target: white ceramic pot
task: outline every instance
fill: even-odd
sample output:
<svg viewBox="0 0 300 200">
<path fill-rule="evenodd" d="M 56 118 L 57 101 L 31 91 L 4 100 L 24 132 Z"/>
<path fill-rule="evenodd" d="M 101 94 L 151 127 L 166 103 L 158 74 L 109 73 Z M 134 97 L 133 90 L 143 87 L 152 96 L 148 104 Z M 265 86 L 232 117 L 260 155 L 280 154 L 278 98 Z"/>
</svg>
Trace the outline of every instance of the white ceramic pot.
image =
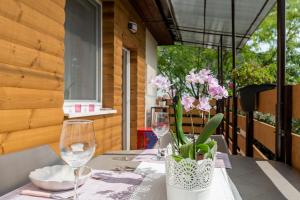
<svg viewBox="0 0 300 200">
<path fill-rule="evenodd" d="M 166 180 L 167 194 L 168 200 L 197 200 L 203 197 L 203 191 L 209 188 L 211 184 L 213 176 L 214 168 L 214 161 L 211 159 L 206 159 L 198 161 L 193 160 L 189 159 L 184 159 L 178 162 L 173 159 L 171 155 L 166 158 Z"/>
</svg>

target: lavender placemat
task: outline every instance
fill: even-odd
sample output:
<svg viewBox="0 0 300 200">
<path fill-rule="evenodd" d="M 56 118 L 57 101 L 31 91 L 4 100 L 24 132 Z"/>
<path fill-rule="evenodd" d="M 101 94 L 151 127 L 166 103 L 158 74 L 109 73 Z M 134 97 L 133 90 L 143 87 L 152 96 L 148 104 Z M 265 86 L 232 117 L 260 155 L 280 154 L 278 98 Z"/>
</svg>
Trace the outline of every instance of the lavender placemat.
<svg viewBox="0 0 300 200">
<path fill-rule="evenodd" d="M 89 178 L 86 183 L 81 187 L 78 190 L 80 194 L 80 199 L 87 200 L 128 200 L 131 196 L 135 189 L 143 182 L 144 176 L 136 173 L 130 172 L 123 172 L 100 170 L 96 170 L 98 171 L 93 171 L 93 174 L 100 179 Z M 0 197 L 0 200 L 50 200 L 44 198 L 20 195 L 21 190 L 27 190 L 42 191 L 30 183 L 16 190 L 11 192 L 4 196 Z M 61 196 L 70 196 L 68 195 L 74 191 L 68 191 L 64 192 L 60 192 Z"/>
<path fill-rule="evenodd" d="M 231 161 L 230 163 L 229 157 L 227 153 L 217 152 L 216 155 L 215 168 L 223 168 L 232 169 L 232 168 Z"/>
</svg>

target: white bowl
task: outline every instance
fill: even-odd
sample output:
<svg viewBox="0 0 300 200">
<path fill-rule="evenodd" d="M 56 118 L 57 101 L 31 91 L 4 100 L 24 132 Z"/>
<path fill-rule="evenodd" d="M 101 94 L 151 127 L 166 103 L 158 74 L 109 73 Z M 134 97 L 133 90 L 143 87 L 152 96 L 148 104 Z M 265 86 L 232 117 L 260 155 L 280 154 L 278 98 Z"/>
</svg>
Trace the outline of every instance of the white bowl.
<svg viewBox="0 0 300 200">
<path fill-rule="evenodd" d="M 57 191 L 73 189 L 74 187 L 74 179 L 75 181 L 74 171 L 70 166 L 66 165 L 56 165 L 54 166 L 50 166 L 34 170 L 29 175 L 29 177 L 33 184 L 38 187 L 42 189 L 53 191 Z M 80 176 L 78 182 L 79 186 L 85 183 L 85 182 L 91 175 L 91 169 L 88 167 L 83 167 L 80 171 Z"/>
</svg>

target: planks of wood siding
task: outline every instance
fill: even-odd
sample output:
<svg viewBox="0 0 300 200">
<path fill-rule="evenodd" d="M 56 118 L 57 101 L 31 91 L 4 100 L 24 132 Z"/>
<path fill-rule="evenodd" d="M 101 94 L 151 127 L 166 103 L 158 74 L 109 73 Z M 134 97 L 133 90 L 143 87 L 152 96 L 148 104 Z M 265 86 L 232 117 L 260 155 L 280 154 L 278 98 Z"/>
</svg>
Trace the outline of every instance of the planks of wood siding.
<svg viewBox="0 0 300 200">
<path fill-rule="evenodd" d="M 238 141 L 238 147 L 240 148 L 240 152 L 242 152 L 242 154 L 245 154 L 246 150 L 246 145 L 245 136 L 243 134 L 239 133 L 238 134 L 238 139 L 237 137 Z"/>
<path fill-rule="evenodd" d="M 264 145 L 265 146 L 274 153 L 275 153 L 275 127 L 272 126 L 265 123 L 254 120 L 254 138 Z"/>
<path fill-rule="evenodd" d="M 62 108 L 63 102 L 63 92 L 61 91 L 42 90 L 30 89 L 19 88 L 9 87 L 0 87 L 0 109 L 27 109 L 32 108 L 30 109 L 39 108 Z"/>
<path fill-rule="evenodd" d="M 40 127 L 49 126 L 60 124 L 62 124 L 64 116 L 64 113 L 62 109 L 60 108 L 47 108 L 45 109 L 33 109 L 31 112 L 31 118 L 29 118 L 29 128 L 36 128 Z"/>
<path fill-rule="evenodd" d="M 298 170 L 300 170 L 300 150 L 299 152 L 300 146 L 300 136 L 295 134 L 292 134 L 292 166 Z"/>
<path fill-rule="evenodd" d="M 121 53 L 121 50 L 118 45 L 122 45 L 122 47 L 125 47 L 131 51 L 131 115 L 131 148 L 136 150 L 137 130 L 139 128 L 144 128 L 145 114 L 145 70 L 146 66 L 145 61 L 145 55 L 146 33 L 145 26 L 141 19 L 135 10 L 129 2 L 130 1 L 124 1 L 118 0 L 114 2 L 116 11 L 115 16 L 115 31 L 116 35 L 115 44 L 116 45 L 115 54 Z M 138 24 L 139 30 L 136 34 L 133 34 L 128 30 L 127 25 L 131 19 L 135 19 L 135 22 Z M 121 60 L 117 58 L 115 61 L 116 63 L 121 62 Z"/>
<path fill-rule="evenodd" d="M 275 115 L 276 107 L 275 108 L 277 99 L 276 94 L 276 89 L 272 89 L 274 90 L 269 90 L 259 93 L 259 100 L 258 111 L 261 112 L 265 113 L 269 113 L 273 115 Z"/>
<path fill-rule="evenodd" d="M 114 33 L 114 2 L 103 2 L 103 13 L 102 17 L 103 25 L 103 76 L 103 106 L 111 108 L 114 107 L 114 72 L 115 74 L 114 67 Z"/>
<path fill-rule="evenodd" d="M 246 129 L 246 117 L 241 115 L 238 115 L 237 121 L 238 127 L 239 128 L 245 131 Z"/>
<path fill-rule="evenodd" d="M 0 1 L 0 25 L 5 27 L 5 30 L 0 30 L 0 64 L 1 68 L 0 73 L 0 113 L 5 119 L 0 121 L 0 153 L 13 152 L 48 143 L 58 153 L 58 143 L 63 117 L 63 87 L 64 65 L 63 55 L 64 49 L 64 0 L 45 0 L 41 1 L 27 0 L 5 1 Z M 133 144 L 136 144 L 136 129 L 144 126 L 145 65 L 145 28 L 140 18 L 128 1 L 118 1 L 112 2 L 103 2 L 103 106 L 112 107 L 118 110 L 117 114 L 105 116 L 86 117 L 94 120 L 97 143 L 97 154 L 112 150 L 121 150 L 122 144 L 122 47 L 128 47 L 132 53 L 136 52 L 136 76 L 133 80 L 133 97 L 135 104 L 131 106 L 135 112 L 132 127 Z M 136 35 L 128 32 L 127 23 L 130 18 L 138 21 L 139 31 Z"/>
<path fill-rule="evenodd" d="M 15 66 L 0 63 L 0 85 L 3 87 L 11 87 L 26 88 L 35 89 L 50 90 L 54 90 L 63 91 L 64 86 L 63 77 L 60 75 L 36 70 L 27 68 L 23 68 Z"/>
<path fill-rule="evenodd" d="M 259 104 L 258 111 L 265 113 L 269 113 L 273 115 L 275 115 L 276 107 L 276 89 L 272 89 L 274 90 L 265 91 L 260 93 L 259 96 Z M 297 103 L 299 98 L 300 98 L 300 85 L 296 85 L 292 86 L 292 91 L 293 97 L 292 95 L 293 108 L 293 112 L 292 114 L 293 118 L 299 119 L 300 117 L 300 104 Z"/>
<path fill-rule="evenodd" d="M 0 123 L 0 134 L 6 132 L 21 130 L 30 128 L 29 127 L 29 120 L 31 116 L 31 110 L 29 109 L 23 109 L 19 110 L 0 110 L 0 114 L 1 118 Z"/>
<path fill-rule="evenodd" d="M 7 41 L 16 43 L 17 44 L 22 45 L 26 47 L 45 52 L 59 57 L 63 58 L 64 54 L 64 46 L 63 42 L 57 39 L 42 33 L 26 26 L 18 22 L 2 16 L 0 16 L 0 27 L 7 27 L 5 28 L 1 28 L 0 31 L 0 38 L 6 39 Z"/>
<path fill-rule="evenodd" d="M 34 49 L 25 47 L 11 42 L 9 42 L 0 38 L 0 47 L 1 51 L 0 58 L 0 63 L 3 63 L 20 67 L 32 68 L 33 69 L 50 72 L 52 73 L 63 74 L 64 70 L 64 63 L 63 59 Z"/>
<path fill-rule="evenodd" d="M 51 0 L 58 5 L 63 8 L 65 7 L 65 2 L 66 4 L 65 0 Z"/>
<path fill-rule="evenodd" d="M 33 29 L 41 32 L 47 35 L 50 35 L 62 41 L 63 41 L 64 37 L 64 28 L 63 24 L 59 24 L 54 20 L 50 18 L 43 13 L 41 13 L 30 7 L 19 0 L 9 1 L 11 0 L 7 1 L 0 1 L 0 15 L 9 18 Z M 30 3 L 40 4 L 42 5 L 46 2 L 44 1 L 37 2 L 36 1 L 32 2 Z M 33 5 L 32 5 L 32 7 L 37 7 Z M 62 21 L 65 19 L 61 20 Z"/>
<path fill-rule="evenodd" d="M 257 159 L 268 160 L 266 156 L 254 145 L 253 146 L 253 157 Z"/>
<path fill-rule="evenodd" d="M 299 101 L 300 97 L 300 85 L 294 85 L 292 88 L 292 101 L 293 105 L 292 110 L 292 114 L 293 118 L 298 119 L 300 119 L 300 105 Z"/>
<path fill-rule="evenodd" d="M 31 129 L 19 131 L 9 133 L 2 143 L 2 148 L 4 153 L 9 153 L 21 150 L 27 148 L 35 147 L 35 146 L 52 143 L 56 141 L 58 141 L 61 129 L 61 126 L 48 126 L 50 127 L 45 127 L 33 129 Z"/>
<path fill-rule="evenodd" d="M 132 149 L 136 149 L 137 147 L 137 123 L 138 119 L 137 112 L 137 82 L 136 84 L 137 76 L 137 67 L 138 69 L 137 62 L 137 54 L 136 52 L 132 52 L 130 62 L 131 64 L 130 79 L 131 77 L 130 84 L 131 89 L 130 94 L 130 98 L 131 96 L 130 103 L 130 139 L 130 148 Z"/>
<path fill-rule="evenodd" d="M 36 3 L 36 0 L 18 0 L 19 2 L 24 4 L 33 9 L 46 16 L 50 19 L 52 19 L 63 26 L 65 19 L 65 14 L 64 7 L 61 6 L 56 4 L 56 3 L 51 0 L 43 0 L 43 2 L 42 4 Z M 64 0 L 63 0 L 60 2 L 64 2 Z"/>
<path fill-rule="evenodd" d="M 64 114 L 61 108 L 50 108 L 48 109 L 31 109 L 9 110 L 0 110 L 0 114 L 1 118 L 0 123 L 0 134 L 4 132 L 9 132 L 27 129 L 32 128 L 37 128 L 46 126 L 50 126 L 60 124 L 62 123 Z"/>
<path fill-rule="evenodd" d="M 101 130 L 112 127 L 120 125 L 122 121 L 122 116 L 120 115 L 115 115 L 113 116 L 107 117 L 103 117 L 99 119 L 94 120 L 94 128 L 96 131 Z"/>
<path fill-rule="evenodd" d="M 30 0 L 15 0 L 13 1 L 0 1 L 0 47 L 1 49 L 0 56 L 0 141 L 1 153 L 13 152 L 40 145 L 57 142 L 60 132 L 64 114 L 62 109 L 63 101 L 64 45 L 64 0 L 60 0 L 60 5 L 49 0 L 38 1 Z"/>
<path fill-rule="evenodd" d="M 193 117 L 192 119 L 194 124 L 203 124 L 207 123 L 208 119 L 206 117 L 205 119 L 198 117 Z M 191 118 L 189 117 L 183 117 L 182 120 L 183 123 L 186 124 L 191 124 Z M 170 119 L 170 123 L 175 123 L 175 117 L 172 117 L 171 115 Z"/>
</svg>

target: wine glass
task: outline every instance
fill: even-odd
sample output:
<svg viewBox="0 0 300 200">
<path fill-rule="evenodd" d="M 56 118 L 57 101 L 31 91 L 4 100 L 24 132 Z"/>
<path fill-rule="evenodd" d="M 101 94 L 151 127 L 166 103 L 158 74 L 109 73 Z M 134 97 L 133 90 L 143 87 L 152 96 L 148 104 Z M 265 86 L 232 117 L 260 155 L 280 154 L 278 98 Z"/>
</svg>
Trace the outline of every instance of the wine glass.
<svg viewBox="0 0 300 200">
<path fill-rule="evenodd" d="M 153 132 L 155 133 L 158 139 L 158 149 L 157 156 L 152 159 L 158 160 L 161 160 L 162 154 L 160 147 L 161 143 L 161 137 L 168 133 L 169 129 L 169 116 L 167 112 L 156 112 L 154 111 L 152 118 L 152 124 L 151 124 Z"/>
<path fill-rule="evenodd" d="M 78 200 L 78 196 L 77 192 L 79 175 L 80 167 L 84 166 L 92 157 L 94 155 L 96 143 L 94 130 L 93 121 L 87 120 L 67 120 L 64 121 L 60 138 L 60 146 L 61 156 L 64 161 L 70 166 L 74 169 L 75 182 L 74 183 L 74 195 L 73 199 Z"/>
</svg>

